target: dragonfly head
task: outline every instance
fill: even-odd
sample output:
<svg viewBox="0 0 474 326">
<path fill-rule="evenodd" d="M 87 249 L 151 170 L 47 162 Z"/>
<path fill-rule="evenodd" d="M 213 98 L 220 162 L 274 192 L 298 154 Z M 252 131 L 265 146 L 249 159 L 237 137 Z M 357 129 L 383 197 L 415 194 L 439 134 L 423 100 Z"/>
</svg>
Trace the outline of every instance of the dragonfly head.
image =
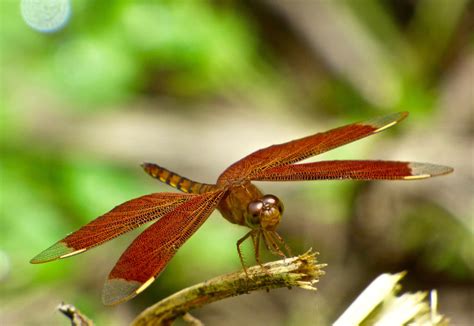
<svg viewBox="0 0 474 326">
<path fill-rule="evenodd" d="M 251 228 L 260 227 L 265 230 L 271 231 L 275 230 L 279 223 L 281 219 L 283 212 L 283 204 L 275 195 L 267 194 L 257 200 L 250 202 L 247 207 L 247 212 L 246 219 L 247 225 L 251 227 Z"/>
</svg>

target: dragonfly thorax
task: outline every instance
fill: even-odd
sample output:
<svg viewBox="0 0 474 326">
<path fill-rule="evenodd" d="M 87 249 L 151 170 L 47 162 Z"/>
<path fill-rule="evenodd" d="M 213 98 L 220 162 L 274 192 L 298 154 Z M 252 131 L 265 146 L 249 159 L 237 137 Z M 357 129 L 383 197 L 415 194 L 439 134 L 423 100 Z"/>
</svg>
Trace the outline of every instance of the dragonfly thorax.
<svg viewBox="0 0 474 326">
<path fill-rule="evenodd" d="M 250 202 L 247 207 L 247 213 L 245 217 L 247 225 L 252 228 L 260 227 L 265 230 L 271 231 L 275 230 L 279 223 L 281 219 L 283 212 L 283 205 L 281 201 L 274 195 L 268 194 L 256 200 Z"/>
</svg>

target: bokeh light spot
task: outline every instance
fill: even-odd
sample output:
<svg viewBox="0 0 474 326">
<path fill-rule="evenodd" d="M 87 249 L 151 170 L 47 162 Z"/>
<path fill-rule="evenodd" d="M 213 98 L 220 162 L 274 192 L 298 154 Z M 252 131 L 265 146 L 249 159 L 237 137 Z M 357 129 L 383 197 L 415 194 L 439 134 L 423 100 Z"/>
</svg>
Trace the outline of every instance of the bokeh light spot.
<svg viewBox="0 0 474 326">
<path fill-rule="evenodd" d="M 22 17 L 29 26 L 38 31 L 48 33 L 57 31 L 64 27 L 68 21 L 71 14 L 71 5 L 70 0 L 22 0 L 20 5 Z"/>
</svg>

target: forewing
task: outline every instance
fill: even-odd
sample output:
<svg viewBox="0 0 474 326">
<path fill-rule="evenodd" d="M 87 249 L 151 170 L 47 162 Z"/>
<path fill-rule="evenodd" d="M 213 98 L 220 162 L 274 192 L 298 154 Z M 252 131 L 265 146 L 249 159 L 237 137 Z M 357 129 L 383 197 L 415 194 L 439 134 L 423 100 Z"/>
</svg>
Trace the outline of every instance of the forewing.
<svg viewBox="0 0 474 326">
<path fill-rule="evenodd" d="M 218 181 L 219 184 L 225 184 L 236 180 L 251 179 L 270 168 L 294 163 L 315 155 L 322 153 L 343 145 L 384 130 L 394 125 L 405 118 L 409 114 L 406 112 L 401 112 L 377 118 L 363 122 L 355 123 L 310 136 L 285 143 L 271 146 L 257 151 L 245 157 L 232 165 L 221 174 Z"/>
<path fill-rule="evenodd" d="M 122 255 L 111 272 L 105 284 L 102 297 L 105 305 L 113 305 L 131 299 L 150 285 L 183 243 L 201 226 L 217 205 L 224 192 L 220 191 L 197 195 L 174 210 L 168 213 L 138 236 Z"/>
<path fill-rule="evenodd" d="M 421 179 L 446 174 L 452 172 L 452 168 L 444 166 L 425 163 L 386 161 L 343 160 L 341 161 L 325 161 L 310 163 L 281 166 L 270 168 L 252 177 L 252 180 L 261 181 L 291 181 L 314 180 L 345 179 L 370 180 L 400 180 Z"/>
<path fill-rule="evenodd" d="M 116 207 L 109 212 L 99 217 L 42 252 L 32 259 L 30 263 L 42 263 L 71 256 L 85 251 L 95 246 L 99 245 L 120 235 L 136 228 L 145 223 L 159 218 L 172 210 L 181 204 L 191 199 L 195 195 L 172 193 L 155 193 L 130 200 Z"/>
</svg>

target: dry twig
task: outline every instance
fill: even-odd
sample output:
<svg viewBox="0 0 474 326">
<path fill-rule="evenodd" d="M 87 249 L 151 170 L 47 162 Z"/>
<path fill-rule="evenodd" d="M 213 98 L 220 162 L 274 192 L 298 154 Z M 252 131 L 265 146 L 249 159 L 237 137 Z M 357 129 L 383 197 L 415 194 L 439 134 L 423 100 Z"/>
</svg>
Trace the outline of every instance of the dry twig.
<svg viewBox="0 0 474 326">
<path fill-rule="evenodd" d="M 143 311 L 132 323 L 133 326 L 154 325 L 169 325 L 177 318 L 185 314 L 191 310 L 218 300 L 259 290 L 286 287 L 298 287 L 309 290 L 316 290 L 314 285 L 324 273 L 321 269 L 327 265 L 323 264 L 317 264 L 316 253 L 311 250 L 299 256 L 272 262 L 263 265 L 265 269 L 263 269 L 259 266 L 255 266 L 248 268 L 249 279 L 243 271 L 217 277 L 202 283 L 184 289 L 166 298 Z"/>
<path fill-rule="evenodd" d="M 94 323 L 71 304 L 62 303 L 56 308 L 71 320 L 71 325 L 74 326 L 94 326 Z"/>
</svg>

